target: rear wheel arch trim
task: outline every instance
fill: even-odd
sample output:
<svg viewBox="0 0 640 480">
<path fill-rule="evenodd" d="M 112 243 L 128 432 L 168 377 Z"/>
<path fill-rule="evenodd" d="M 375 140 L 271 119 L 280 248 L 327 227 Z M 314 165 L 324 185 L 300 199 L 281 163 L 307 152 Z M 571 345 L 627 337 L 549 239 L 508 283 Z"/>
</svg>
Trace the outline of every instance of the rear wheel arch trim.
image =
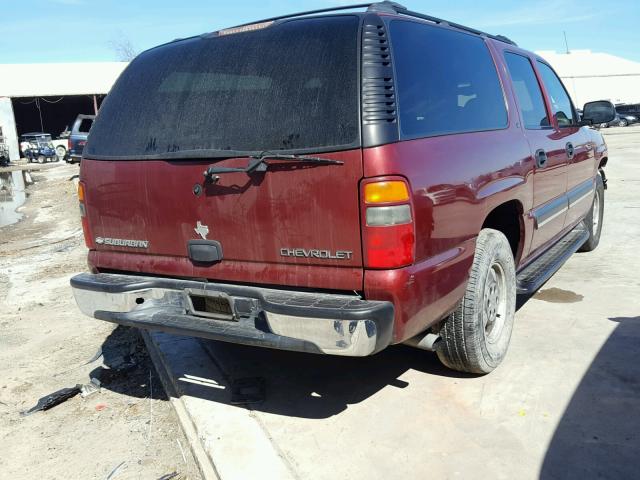
<svg viewBox="0 0 640 480">
<path fill-rule="evenodd" d="M 514 260 L 517 266 L 522 256 L 524 249 L 524 245 L 526 238 L 526 225 L 524 219 L 524 205 L 518 198 L 514 198 L 493 206 L 484 216 L 480 229 L 488 228 L 492 228 L 497 230 L 504 234 L 510 242 L 514 256 Z M 518 225 L 518 238 L 517 245 L 513 244 L 509 234 L 510 233 L 498 228 L 491 217 L 493 214 L 497 214 L 497 211 L 502 208 L 513 208 L 514 206 L 517 213 L 516 218 Z"/>
<path fill-rule="evenodd" d="M 608 158 L 609 157 L 605 156 L 601 158 L 599 162 L 598 169 L 600 169 L 604 168 L 607 164 L 608 160 Z"/>
</svg>

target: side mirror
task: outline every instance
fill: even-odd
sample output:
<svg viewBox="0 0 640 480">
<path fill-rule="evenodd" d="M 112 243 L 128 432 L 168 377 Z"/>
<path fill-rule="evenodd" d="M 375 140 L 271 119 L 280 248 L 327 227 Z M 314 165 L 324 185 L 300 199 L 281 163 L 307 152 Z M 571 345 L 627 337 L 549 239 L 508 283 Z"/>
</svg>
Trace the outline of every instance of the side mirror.
<svg viewBox="0 0 640 480">
<path fill-rule="evenodd" d="M 611 102 L 602 100 L 600 101 L 589 102 L 584 105 L 582 117 L 580 124 L 583 125 L 597 125 L 610 122 L 615 119 L 616 115 L 615 107 Z"/>
</svg>

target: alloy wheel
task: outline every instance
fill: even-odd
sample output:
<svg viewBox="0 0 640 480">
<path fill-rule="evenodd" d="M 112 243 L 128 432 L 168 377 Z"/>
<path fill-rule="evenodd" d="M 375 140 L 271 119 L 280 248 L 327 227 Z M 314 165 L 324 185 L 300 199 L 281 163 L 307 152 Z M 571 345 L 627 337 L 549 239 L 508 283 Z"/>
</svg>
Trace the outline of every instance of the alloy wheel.
<svg viewBox="0 0 640 480">
<path fill-rule="evenodd" d="M 502 267 L 499 263 L 495 262 L 490 267 L 485 283 L 482 314 L 483 316 L 483 325 L 487 342 L 494 343 L 500 338 L 501 332 L 506 318 L 507 300 L 506 278 L 505 273 Z"/>
</svg>

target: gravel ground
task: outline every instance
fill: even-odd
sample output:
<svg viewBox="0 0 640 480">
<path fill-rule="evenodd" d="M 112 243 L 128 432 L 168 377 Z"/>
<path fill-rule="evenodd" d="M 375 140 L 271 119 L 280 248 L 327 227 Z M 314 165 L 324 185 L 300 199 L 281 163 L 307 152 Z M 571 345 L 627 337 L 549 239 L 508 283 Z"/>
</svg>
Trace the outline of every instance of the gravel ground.
<svg viewBox="0 0 640 480">
<path fill-rule="evenodd" d="M 173 411 L 137 331 L 93 320 L 82 315 L 76 307 L 69 285 L 70 276 L 86 269 L 86 250 L 79 221 L 76 191 L 77 166 L 61 165 L 51 169 L 33 174 L 35 184 L 27 188 L 28 198 L 21 211 L 25 215 L 19 223 L 0 228 L 0 452 L 0 477 L 13 479 L 56 478 L 110 479 L 115 480 L 130 478 L 155 479 L 176 471 L 183 480 L 201 478 Z M 21 412 L 33 407 L 39 398 L 62 388 L 88 383 L 92 375 L 102 380 L 101 391 L 85 398 L 78 395 L 49 410 L 22 417 Z M 87 364 L 100 348 L 103 357 Z"/>
</svg>

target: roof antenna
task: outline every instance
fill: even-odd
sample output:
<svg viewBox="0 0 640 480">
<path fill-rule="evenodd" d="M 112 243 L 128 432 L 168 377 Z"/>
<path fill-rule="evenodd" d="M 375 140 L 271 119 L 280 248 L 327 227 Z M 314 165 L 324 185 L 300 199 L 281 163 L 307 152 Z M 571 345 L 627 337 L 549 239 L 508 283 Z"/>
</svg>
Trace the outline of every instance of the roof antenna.
<svg viewBox="0 0 640 480">
<path fill-rule="evenodd" d="M 566 50 L 566 54 L 570 54 L 570 50 L 569 49 L 567 40 L 566 31 L 563 31 L 565 46 Z"/>
</svg>

